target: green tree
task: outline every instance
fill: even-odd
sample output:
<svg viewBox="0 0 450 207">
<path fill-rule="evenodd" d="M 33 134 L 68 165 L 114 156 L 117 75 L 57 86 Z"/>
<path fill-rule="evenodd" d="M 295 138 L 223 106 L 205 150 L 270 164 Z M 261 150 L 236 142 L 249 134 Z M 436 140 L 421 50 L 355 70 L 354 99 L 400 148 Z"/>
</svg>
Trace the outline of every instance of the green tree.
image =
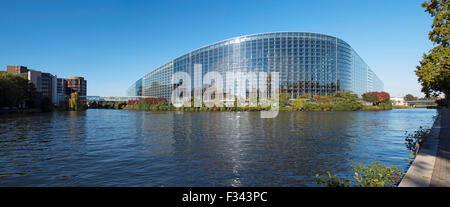
<svg viewBox="0 0 450 207">
<path fill-rule="evenodd" d="M 450 37 L 449 28 L 449 21 L 450 17 L 449 8 L 450 0 L 432 0 L 422 3 L 422 7 L 434 18 L 432 25 L 432 29 L 429 33 L 429 38 L 433 43 L 436 46 L 430 50 L 428 54 L 424 54 L 419 66 L 415 72 L 418 77 L 418 81 L 422 86 L 422 90 L 428 98 L 431 95 L 436 96 L 443 92 L 448 99 L 450 92 L 450 68 L 449 53 L 450 55 L 449 42 Z"/>
<path fill-rule="evenodd" d="M 24 98 L 26 103 L 27 107 L 33 107 L 34 105 L 35 97 L 37 92 L 36 88 L 34 84 L 30 82 L 28 82 L 27 85 Z"/>
<path fill-rule="evenodd" d="M 374 103 L 378 102 L 379 98 L 378 97 L 375 93 L 371 92 L 373 93 L 368 92 L 370 93 L 365 93 L 362 95 L 362 99 L 367 102 Z"/>
<path fill-rule="evenodd" d="M 124 101 L 116 101 L 118 102 L 114 102 L 114 109 L 122 109 L 128 104 Z"/>
<path fill-rule="evenodd" d="M 85 109 L 84 104 L 82 99 L 83 98 L 79 97 L 78 93 L 74 92 L 75 93 L 71 93 L 69 101 L 69 110 L 78 111 L 86 110 Z"/>
<path fill-rule="evenodd" d="M 42 112 L 49 112 L 53 111 L 53 109 L 54 107 L 52 102 L 50 98 L 48 97 L 43 97 L 41 100 L 40 105 L 40 109 L 41 107 Z"/>
<path fill-rule="evenodd" d="M 406 101 L 410 101 L 417 100 L 420 98 L 413 96 L 412 94 L 408 94 L 404 96 L 404 100 Z"/>
<path fill-rule="evenodd" d="M 35 98 L 36 90 L 34 84 L 30 83 L 24 75 L 16 75 L 8 73 L 4 71 L 0 71 L 0 108 L 5 106 L 10 107 L 15 107 L 25 103 L 28 107 L 33 106 L 34 96 Z"/>
<path fill-rule="evenodd" d="M 361 109 L 363 105 L 359 102 L 358 95 L 352 93 L 348 91 L 337 91 L 332 98 L 332 102 L 333 102 L 332 106 L 332 110 L 335 111 L 356 111 Z"/>
<path fill-rule="evenodd" d="M 16 101 L 17 91 L 15 86 L 12 80 L 12 77 L 7 73 L 3 71 L 0 71 L 0 106 L 3 107 L 9 107 L 14 106 Z"/>
</svg>

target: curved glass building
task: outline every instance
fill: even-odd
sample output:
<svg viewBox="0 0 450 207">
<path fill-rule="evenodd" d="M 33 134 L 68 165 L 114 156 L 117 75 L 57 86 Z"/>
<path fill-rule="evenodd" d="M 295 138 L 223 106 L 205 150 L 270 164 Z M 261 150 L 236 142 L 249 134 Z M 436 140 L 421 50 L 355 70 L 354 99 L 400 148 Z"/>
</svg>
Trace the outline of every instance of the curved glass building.
<svg viewBox="0 0 450 207">
<path fill-rule="evenodd" d="M 338 91 L 351 91 L 359 95 L 371 91 L 383 91 L 383 83 L 351 46 L 341 39 L 327 35 L 321 34 L 301 32 L 274 32 L 242 36 L 222 41 L 197 49 L 179 57 L 154 70 L 138 80 L 127 90 L 127 96 L 142 96 L 163 97 L 170 100 L 172 89 L 177 86 L 171 84 L 172 73 L 182 71 L 194 76 L 194 64 L 201 64 L 203 75 L 211 71 L 215 71 L 221 73 L 223 77 L 226 77 L 225 73 L 229 71 L 242 72 L 279 72 L 280 78 L 280 93 L 289 93 L 293 99 L 303 94 L 331 95 Z"/>
</svg>

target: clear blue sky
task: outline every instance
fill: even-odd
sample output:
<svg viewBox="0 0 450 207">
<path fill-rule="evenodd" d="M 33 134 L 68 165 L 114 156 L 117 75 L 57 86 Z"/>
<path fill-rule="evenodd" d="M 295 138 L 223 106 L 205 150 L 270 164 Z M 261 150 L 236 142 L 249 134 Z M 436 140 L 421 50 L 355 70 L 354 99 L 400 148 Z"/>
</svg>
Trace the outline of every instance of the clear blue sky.
<svg viewBox="0 0 450 207">
<path fill-rule="evenodd" d="M 338 37 L 350 44 L 371 67 L 385 83 L 385 89 L 393 96 L 402 96 L 407 93 L 422 96 L 414 71 L 423 53 L 431 49 L 432 45 L 427 36 L 432 20 L 420 5 L 423 0 L 302 0 L 284 1 L 264 0 L 244 1 L 219 0 L 198 1 L 194 0 L 174 1 L 131 1 L 127 0 L 91 1 L 78 0 L 74 1 L 48 0 L 31 1 L 13 0 L 8 1 L 0 0 L 0 70 L 6 70 L 6 65 L 23 65 L 33 69 L 54 73 L 59 77 L 84 76 L 88 81 L 88 95 L 125 95 L 126 90 L 133 82 L 147 73 L 171 60 L 192 50 L 215 42 L 241 35 L 277 31 L 301 31 L 322 33 Z"/>
</svg>

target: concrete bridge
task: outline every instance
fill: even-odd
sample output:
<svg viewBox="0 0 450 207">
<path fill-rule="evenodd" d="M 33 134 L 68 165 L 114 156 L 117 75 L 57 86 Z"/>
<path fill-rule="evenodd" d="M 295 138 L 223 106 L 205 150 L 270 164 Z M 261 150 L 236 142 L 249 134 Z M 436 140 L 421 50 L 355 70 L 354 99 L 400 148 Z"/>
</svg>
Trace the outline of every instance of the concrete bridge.
<svg viewBox="0 0 450 207">
<path fill-rule="evenodd" d="M 436 103 L 436 101 L 434 100 L 415 100 L 413 101 L 406 101 L 407 105 L 432 105 Z"/>
</svg>

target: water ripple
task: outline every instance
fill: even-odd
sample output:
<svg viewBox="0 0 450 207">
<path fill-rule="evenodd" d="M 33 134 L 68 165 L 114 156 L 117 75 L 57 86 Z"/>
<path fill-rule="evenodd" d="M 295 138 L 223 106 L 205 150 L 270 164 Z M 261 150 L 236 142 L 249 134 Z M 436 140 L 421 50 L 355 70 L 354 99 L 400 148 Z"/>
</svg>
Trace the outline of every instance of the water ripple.
<svg viewBox="0 0 450 207">
<path fill-rule="evenodd" d="M 85 112 L 57 112 L 49 114 L 21 115 L 13 115 L 3 116 L 0 120 L 0 186 L 316 186 L 312 179 L 315 174 L 330 171 L 346 176 L 352 176 L 348 166 L 358 163 L 368 163 L 375 160 L 389 164 L 395 164 L 404 170 L 409 165 L 405 159 L 411 157 L 404 144 L 404 132 L 417 130 L 421 126 L 428 127 L 432 125 L 435 110 L 417 109 L 375 112 L 280 113 L 275 119 L 261 119 L 259 112 L 203 112 L 184 113 L 170 112 L 151 112 L 108 110 L 89 110 Z"/>
</svg>

